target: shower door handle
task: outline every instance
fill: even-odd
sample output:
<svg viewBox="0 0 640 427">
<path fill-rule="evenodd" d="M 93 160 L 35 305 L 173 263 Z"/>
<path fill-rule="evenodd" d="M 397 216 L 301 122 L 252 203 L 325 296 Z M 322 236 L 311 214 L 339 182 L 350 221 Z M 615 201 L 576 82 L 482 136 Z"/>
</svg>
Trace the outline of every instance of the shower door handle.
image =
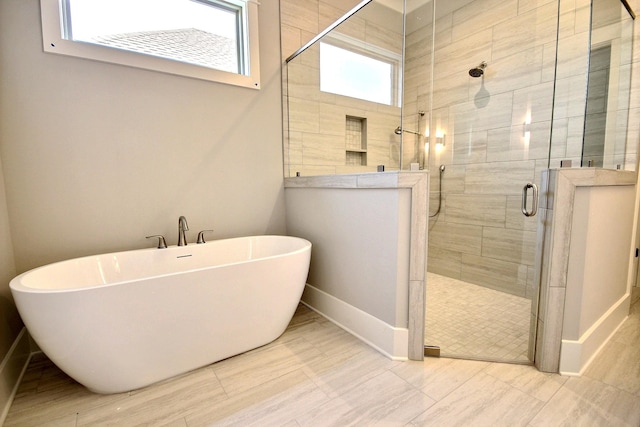
<svg viewBox="0 0 640 427">
<path fill-rule="evenodd" d="M 538 206 L 538 188 L 535 184 L 531 183 L 527 183 L 523 188 L 522 199 L 522 212 L 525 216 L 530 217 L 535 216 L 537 212 Z M 528 192 L 529 188 L 533 190 L 532 195 L 532 205 L 530 212 L 527 207 Z"/>
</svg>

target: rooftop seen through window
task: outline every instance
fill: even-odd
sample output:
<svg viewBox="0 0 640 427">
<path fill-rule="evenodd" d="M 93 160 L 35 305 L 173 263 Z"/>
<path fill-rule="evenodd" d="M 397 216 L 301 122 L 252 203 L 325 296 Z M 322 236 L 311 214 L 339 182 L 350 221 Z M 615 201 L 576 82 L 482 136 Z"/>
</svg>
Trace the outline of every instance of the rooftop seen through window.
<svg viewBox="0 0 640 427">
<path fill-rule="evenodd" d="M 205 71 L 191 71 L 178 63 L 187 64 L 242 76 L 259 76 L 258 67 L 257 3 L 250 0 L 42 0 L 41 5 L 43 20 L 43 40 L 45 51 L 100 60 L 202 78 L 218 80 L 215 75 Z M 248 85 L 245 80 L 241 85 L 259 87 L 256 77 Z M 228 77 L 221 80 L 234 80 Z"/>
</svg>

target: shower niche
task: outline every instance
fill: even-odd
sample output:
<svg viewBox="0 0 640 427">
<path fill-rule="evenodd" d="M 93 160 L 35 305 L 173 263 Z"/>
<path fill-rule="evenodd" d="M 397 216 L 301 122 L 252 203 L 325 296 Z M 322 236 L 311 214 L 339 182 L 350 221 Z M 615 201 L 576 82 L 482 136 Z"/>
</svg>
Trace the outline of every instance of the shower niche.
<svg viewBox="0 0 640 427">
<path fill-rule="evenodd" d="M 366 118 L 349 116 L 346 116 L 345 123 L 345 147 L 346 165 L 355 166 L 367 166 L 367 123 Z"/>
</svg>

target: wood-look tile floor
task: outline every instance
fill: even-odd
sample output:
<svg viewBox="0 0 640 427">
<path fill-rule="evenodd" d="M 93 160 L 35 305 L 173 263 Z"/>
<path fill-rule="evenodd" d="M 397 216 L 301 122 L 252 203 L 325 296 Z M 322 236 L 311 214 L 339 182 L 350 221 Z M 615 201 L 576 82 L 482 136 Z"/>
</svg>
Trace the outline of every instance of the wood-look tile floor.
<svg viewBox="0 0 640 427">
<path fill-rule="evenodd" d="M 582 377 L 567 377 L 539 372 L 530 366 L 442 358 L 416 362 L 391 361 L 322 317 L 301 306 L 284 335 L 269 345 L 139 390 L 115 395 L 95 395 L 69 378 L 42 355 L 33 357 L 4 426 L 92 426 L 115 425 L 202 426 L 206 425 L 263 426 L 463 426 L 640 426 L 640 304 L 635 304 L 632 313 L 603 352 Z"/>
</svg>

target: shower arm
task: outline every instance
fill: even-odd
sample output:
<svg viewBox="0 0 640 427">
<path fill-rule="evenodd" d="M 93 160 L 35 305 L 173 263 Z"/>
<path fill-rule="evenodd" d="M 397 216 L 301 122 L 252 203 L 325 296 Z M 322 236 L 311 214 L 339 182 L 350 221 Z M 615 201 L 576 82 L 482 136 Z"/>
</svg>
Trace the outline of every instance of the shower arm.
<svg viewBox="0 0 640 427">
<path fill-rule="evenodd" d="M 421 133 L 416 131 L 405 129 L 400 126 L 398 126 L 394 131 L 395 134 L 400 135 L 402 134 L 402 132 L 408 133 L 416 135 L 423 136 Z"/>
</svg>

